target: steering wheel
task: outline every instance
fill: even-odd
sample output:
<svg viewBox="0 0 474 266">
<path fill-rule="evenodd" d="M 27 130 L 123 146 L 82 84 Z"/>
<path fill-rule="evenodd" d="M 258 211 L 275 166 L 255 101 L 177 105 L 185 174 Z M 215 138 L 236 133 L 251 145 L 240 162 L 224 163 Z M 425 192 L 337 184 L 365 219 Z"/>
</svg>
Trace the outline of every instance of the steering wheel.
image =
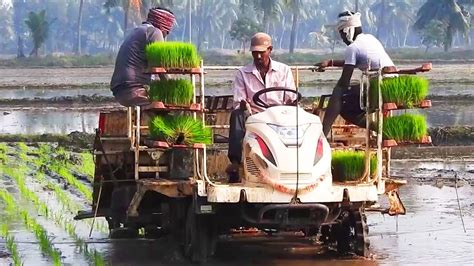
<svg viewBox="0 0 474 266">
<path fill-rule="evenodd" d="M 296 94 L 297 95 L 297 99 L 298 103 L 301 100 L 302 96 L 299 92 L 296 92 L 296 90 L 287 88 L 285 87 L 270 87 L 272 88 L 268 88 L 261 90 L 254 94 L 254 95 L 252 99 L 253 103 L 258 106 L 266 109 L 267 108 L 275 106 L 288 105 L 290 106 L 293 105 L 294 101 L 290 102 L 292 103 L 275 104 L 269 105 L 271 104 L 266 103 L 261 99 L 261 95 L 265 94 L 269 92 L 284 92 L 284 93 L 288 92 L 292 94 Z M 283 101 L 286 99 L 282 99 Z"/>
</svg>

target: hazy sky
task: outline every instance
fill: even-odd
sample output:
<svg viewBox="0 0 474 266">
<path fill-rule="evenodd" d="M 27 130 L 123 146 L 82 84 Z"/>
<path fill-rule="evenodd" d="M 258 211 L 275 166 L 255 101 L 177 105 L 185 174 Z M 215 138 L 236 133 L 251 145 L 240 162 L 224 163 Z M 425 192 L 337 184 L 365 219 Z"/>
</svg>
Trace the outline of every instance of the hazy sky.
<svg viewBox="0 0 474 266">
<path fill-rule="evenodd" d="M 11 1 L 13 0 L 0 0 L 0 3 L 3 4 L 7 4 L 11 6 Z"/>
</svg>

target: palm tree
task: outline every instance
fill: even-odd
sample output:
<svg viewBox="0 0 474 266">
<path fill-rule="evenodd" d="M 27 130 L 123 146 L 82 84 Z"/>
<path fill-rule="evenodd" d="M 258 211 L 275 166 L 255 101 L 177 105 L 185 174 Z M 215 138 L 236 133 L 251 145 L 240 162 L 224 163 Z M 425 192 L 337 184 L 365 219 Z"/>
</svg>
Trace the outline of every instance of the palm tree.
<svg viewBox="0 0 474 266">
<path fill-rule="evenodd" d="M 46 20 L 45 11 L 44 9 L 38 13 L 30 12 L 27 19 L 25 22 L 29 29 L 33 38 L 33 42 L 34 46 L 30 54 L 32 56 L 38 57 L 38 51 L 41 46 L 45 41 L 48 36 L 50 23 Z"/>
<path fill-rule="evenodd" d="M 76 55 L 81 55 L 81 32 L 82 24 L 83 8 L 84 0 L 80 0 L 79 8 L 79 12 L 77 24 L 76 35 L 76 42 L 74 51 Z"/>
<path fill-rule="evenodd" d="M 300 8 L 302 1 L 303 0 L 284 0 L 285 4 L 290 10 L 292 13 L 292 24 L 290 36 L 290 41 L 289 52 L 290 54 L 294 53 L 296 39 L 296 35 L 298 28 L 298 21 L 300 13 Z"/>
<path fill-rule="evenodd" d="M 468 31 L 470 27 L 470 15 L 464 7 L 455 0 L 427 0 L 427 2 L 418 10 L 417 19 L 414 25 L 414 28 L 421 30 L 428 26 L 431 21 L 436 20 L 441 21 L 445 27 L 444 50 L 448 51 L 452 44 L 454 34 L 459 31 L 467 38 Z M 470 5 L 469 1 L 463 1 Z"/>
<path fill-rule="evenodd" d="M 263 14 L 262 25 L 264 26 L 264 30 L 268 33 L 269 29 L 270 21 L 274 19 L 282 14 L 281 4 L 281 0 L 255 0 L 253 3 L 255 7 L 257 10 L 262 12 Z"/>
<path fill-rule="evenodd" d="M 377 2 L 371 6 L 371 11 L 375 14 L 378 21 L 377 26 L 377 37 L 381 39 L 382 30 L 384 30 L 387 42 L 392 41 L 392 43 L 396 43 L 397 46 L 405 45 L 410 25 L 413 23 L 413 19 L 414 15 L 411 0 L 399 0 L 386 2 L 385 0 L 381 0 L 380 2 Z M 399 37 L 403 35 L 403 40 Z"/>
<path fill-rule="evenodd" d="M 118 7 L 122 7 L 124 14 L 123 29 L 124 33 L 126 33 L 128 29 L 128 25 L 130 13 L 130 11 L 134 9 L 140 16 L 140 12 L 143 2 L 142 4 L 143 0 L 106 0 L 104 4 L 104 6 L 109 12 L 111 8 Z"/>
</svg>

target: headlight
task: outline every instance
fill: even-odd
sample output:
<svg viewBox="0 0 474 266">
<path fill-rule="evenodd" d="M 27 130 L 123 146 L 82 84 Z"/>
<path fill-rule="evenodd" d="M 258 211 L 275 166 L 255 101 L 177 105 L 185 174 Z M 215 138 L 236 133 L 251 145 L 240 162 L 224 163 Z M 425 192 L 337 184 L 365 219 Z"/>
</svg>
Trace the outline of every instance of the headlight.
<svg viewBox="0 0 474 266">
<path fill-rule="evenodd" d="M 305 133 L 309 126 L 309 124 L 296 126 L 279 126 L 271 124 L 266 124 L 275 131 L 286 145 L 296 145 L 296 141 L 300 145 L 303 137 Z"/>
</svg>

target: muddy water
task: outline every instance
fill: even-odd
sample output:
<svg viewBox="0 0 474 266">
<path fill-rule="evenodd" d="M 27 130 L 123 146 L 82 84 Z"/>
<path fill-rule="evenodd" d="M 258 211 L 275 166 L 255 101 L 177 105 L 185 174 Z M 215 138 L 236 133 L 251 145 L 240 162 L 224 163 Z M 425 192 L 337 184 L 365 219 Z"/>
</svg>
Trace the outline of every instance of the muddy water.
<svg viewBox="0 0 474 266">
<path fill-rule="evenodd" d="M 66 134 L 75 131 L 93 133 L 98 124 L 98 116 L 99 110 L 92 107 L 88 108 L 83 106 L 81 109 L 72 107 L 65 109 L 65 107 L 53 108 L 22 108 L 24 107 L 8 108 L 0 107 L 0 134 L 10 133 L 11 134 L 38 134 L 47 133 Z M 474 124 L 474 106 L 467 102 L 434 102 L 432 108 L 421 110 L 411 110 L 408 112 L 413 112 L 420 113 L 426 116 L 429 127 L 444 126 L 470 126 Z M 399 113 L 406 111 L 396 111 Z"/>
<path fill-rule="evenodd" d="M 67 134 L 73 131 L 76 131 L 92 133 L 98 125 L 98 111 L 89 111 L 61 110 L 55 109 L 47 110 L 43 109 L 39 110 L 0 111 L 0 134 L 41 134 L 46 133 L 63 134 Z M 7 112 L 2 114 L 1 112 Z"/>
</svg>

